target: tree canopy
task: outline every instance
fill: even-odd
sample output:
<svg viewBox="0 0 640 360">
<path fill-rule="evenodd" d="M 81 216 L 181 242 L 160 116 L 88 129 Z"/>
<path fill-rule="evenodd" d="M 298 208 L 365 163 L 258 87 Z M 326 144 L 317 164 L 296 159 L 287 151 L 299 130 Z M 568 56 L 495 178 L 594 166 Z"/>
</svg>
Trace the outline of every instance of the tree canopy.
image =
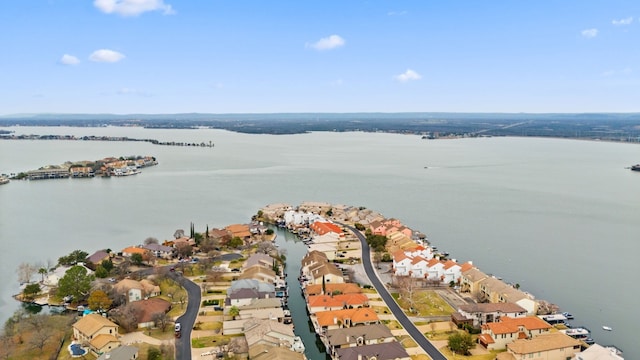
<svg viewBox="0 0 640 360">
<path fill-rule="evenodd" d="M 58 264 L 61 265 L 67 265 L 65 266 L 75 265 L 78 263 L 86 262 L 85 261 L 88 256 L 88 253 L 84 251 L 80 250 L 73 250 L 69 255 L 60 257 L 58 260 Z"/>
<path fill-rule="evenodd" d="M 463 332 L 458 332 L 448 337 L 448 345 L 450 349 L 454 352 L 458 354 L 465 355 L 469 355 L 469 350 L 475 346 L 472 337 L 469 333 Z"/>
<path fill-rule="evenodd" d="M 108 310 L 113 302 L 103 290 L 97 290 L 92 292 L 87 301 L 90 309 L 95 310 Z"/>
<path fill-rule="evenodd" d="M 67 270 L 64 276 L 59 280 L 57 294 L 62 297 L 71 295 L 77 301 L 86 298 L 91 287 L 91 283 L 94 279 L 94 276 L 87 273 L 87 269 L 82 266 L 78 266 L 76 265 Z"/>
</svg>

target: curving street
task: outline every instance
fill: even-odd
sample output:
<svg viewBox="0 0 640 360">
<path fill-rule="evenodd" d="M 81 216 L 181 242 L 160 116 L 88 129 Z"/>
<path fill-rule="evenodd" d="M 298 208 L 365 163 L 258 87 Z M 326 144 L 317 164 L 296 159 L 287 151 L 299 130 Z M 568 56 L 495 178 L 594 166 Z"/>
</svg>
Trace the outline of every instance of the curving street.
<svg viewBox="0 0 640 360">
<path fill-rule="evenodd" d="M 359 231 L 353 227 L 345 224 L 340 224 L 347 228 L 358 237 L 361 243 L 362 251 L 362 260 L 365 272 L 381 297 L 399 322 L 420 347 L 434 360 L 446 360 L 446 357 L 430 342 L 424 336 L 409 319 L 390 294 L 387 289 L 378 277 L 372 265 L 369 246 L 364 235 Z"/>
<path fill-rule="evenodd" d="M 192 358 L 191 353 L 191 333 L 199 310 L 201 298 L 201 290 L 198 285 L 186 278 L 173 272 L 170 276 L 177 282 L 184 287 L 188 294 L 187 308 L 184 314 L 175 321 L 181 323 L 181 337 L 175 339 L 176 360 L 189 360 Z"/>
</svg>

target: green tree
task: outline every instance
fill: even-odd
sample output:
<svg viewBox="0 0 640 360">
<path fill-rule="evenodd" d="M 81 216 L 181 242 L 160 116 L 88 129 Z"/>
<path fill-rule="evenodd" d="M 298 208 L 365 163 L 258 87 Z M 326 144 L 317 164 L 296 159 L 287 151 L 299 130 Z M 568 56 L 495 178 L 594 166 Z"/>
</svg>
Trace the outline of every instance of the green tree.
<svg viewBox="0 0 640 360">
<path fill-rule="evenodd" d="M 238 307 L 234 305 L 229 310 L 229 314 L 235 321 L 236 315 L 237 317 L 240 313 L 240 311 Z"/>
<path fill-rule="evenodd" d="M 23 293 L 25 300 L 32 301 L 35 297 L 35 296 L 41 292 L 40 284 L 36 283 L 32 283 L 25 286 Z"/>
<path fill-rule="evenodd" d="M 237 237 L 234 237 L 230 240 L 228 245 L 233 248 L 238 248 L 244 245 L 244 241 L 239 237 L 235 236 Z"/>
<path fill-rule="evenodd" d="M 59 280 L 57 293 L 61 297 L 72 295 L 76 302 L 84 299 L 89 293 L 91 287 L 91 283 L 94 279 L 94 276 L 87 274 L 87 269 L 81 266 L 74 266 L 67 270 L 64 276 Z"/>
<path fill-rule="evenodd" d="M 194 233 L 194 237 L 193 237 L 195 241 L 196 245 L 200 245 L 204 238 L 202 234 L 200 233 Z"/>
<path fill-rule="evenodd" d="M 455 353 L 460 354 L 465 356 L 470 354 L 469 350 L 475 346 L 471 335 L 465 332 L 458 332 L 448 337 L 448 348 Z"/>
<path fill-rule="evenodd" d="M 154 347 L 150 347 L 148 350 L 147 358 L 150 360 L 162 360 L 162 355 L 161 351 L 157 348 Z"/>
<path fill-rule="evenodd" d="M 60 257 L 58 260 L 59 265 L 63 265 L 68 266 L 74 265 L 80 262 L 84 262 L 88 256 L 88 253 L 84 251 L 80 250 L 73 250 L 69 255 Z"/>
<path fill-rule="evenodd" d="M 48 274 L 48 270 L 46 268 L 42 267 L 38 269 L 38 272 L 41 276 L 41 282 L 44 282 L 44 276 Z"/>
<path fill-rule="evenodd" d="M 106 278 L 109 274 L 109 272 L 101 265 L 99 265 L 96 269 L 94 275 L 98 278 Z"/>
<path fill-rule="evenodd" d="M 135 253 L 131 255 L 131 260 L 133 264 L 137 265 L 141 265 L 143 261 L 143 259 L 142 254 L 138 253 Z"/>
<path fill-rule="evenodd" d="M 269 236 L 274 234 L 274 230 L 270 228 L 266 230 L 265 233 L 266 235 L 270 235 Z"/>
<path fill-rule="evenodd" d="M 366 230 L 365 229 L 365 226 L 363 224 L 359 223 L 355 223 L 354 226 L 357 230 L 362 231 Z"/>
<path fill-rule="evenodd" d="M 113 270 L 114 266 L 113 262 L 109 259 L 105 260 L 103 260 L 100 265 L 108 272 L 110 272 Z"/>
<path fill-rule="evenodd" d="M 367 242 L 371 248 L 375 251 L 379 251 L 381 252 L 385 250 L 385 247 L 387 240 L 386 236 L 380 235 L 375 235 L 368 233 L 366 237 Z"/>
</svg>

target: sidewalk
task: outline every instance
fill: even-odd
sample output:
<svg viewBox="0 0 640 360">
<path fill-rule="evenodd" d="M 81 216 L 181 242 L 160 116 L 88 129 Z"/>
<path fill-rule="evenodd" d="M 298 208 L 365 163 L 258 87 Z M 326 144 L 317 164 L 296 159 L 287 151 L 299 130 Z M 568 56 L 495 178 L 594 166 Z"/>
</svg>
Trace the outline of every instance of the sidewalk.
<svg viewBox="0 0 640 360">
<path fill-rule="evenodd" d="M 146 343 L 157 346 L 173 344 L 175 339 L 164 340 L 160 340 L 147 335 L 140 331 L 136 331 L 138 332 L 133 332 L 125 334 L 120 337 L 121 343 L 125 345 L 132 345 L 138 343 Z"/>
</svg>

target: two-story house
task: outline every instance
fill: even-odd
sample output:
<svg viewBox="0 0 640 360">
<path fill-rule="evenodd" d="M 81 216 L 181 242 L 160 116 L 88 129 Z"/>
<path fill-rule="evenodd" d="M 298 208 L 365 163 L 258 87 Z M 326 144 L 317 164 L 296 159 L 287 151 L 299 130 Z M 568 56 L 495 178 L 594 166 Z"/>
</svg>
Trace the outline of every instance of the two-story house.
<svg viewBox="0 0 640 360">
<path fill-rule="evenodd" d="M 110 321 L 106 318 L 98 314 L 93 313 L 85 316 L 73 324 L 73 335 L 75 340 L 84 346 L 88 346 L 93 353 L 97 356 L 103 353 L 107 352 L 120 346 L 121 344 L 118 338 L 118 325 Z"/>
</svg>

